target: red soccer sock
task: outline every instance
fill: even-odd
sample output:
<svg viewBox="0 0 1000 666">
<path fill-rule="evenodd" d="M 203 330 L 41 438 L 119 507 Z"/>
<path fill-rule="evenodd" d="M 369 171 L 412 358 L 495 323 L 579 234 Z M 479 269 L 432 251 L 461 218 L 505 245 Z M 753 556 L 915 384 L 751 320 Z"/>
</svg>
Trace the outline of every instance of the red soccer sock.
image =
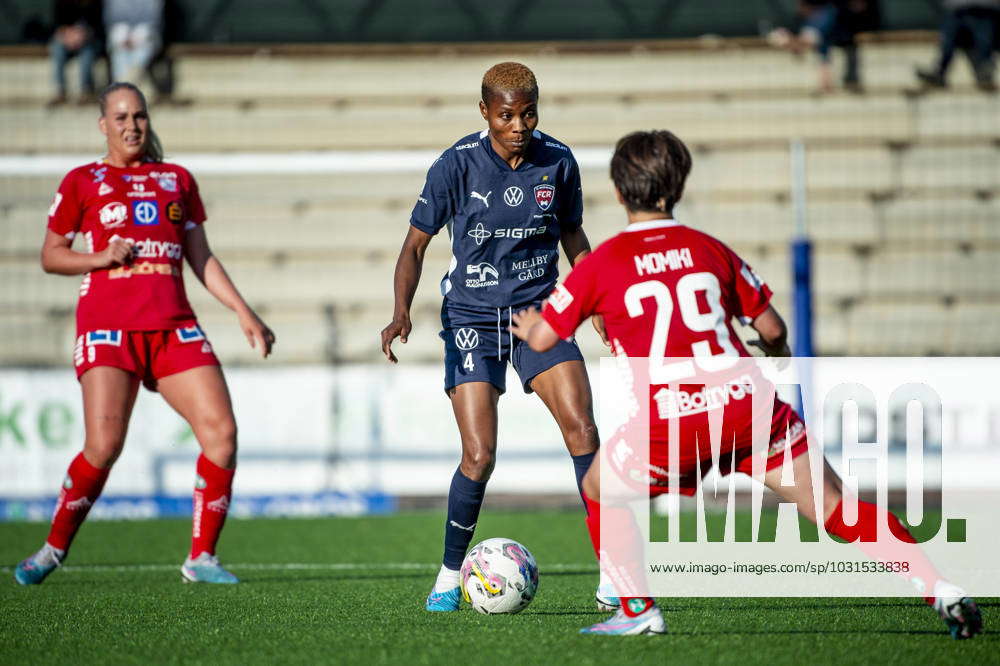
<svg viewBox="0 0 1000 666">
<path fill-rule="evenodd" d="M 93 503 L 100 495 L 110 472 L 110 468 L 100 469 L 90 464 L 81 452 L 74 458 L 69 467 L 59 497 L 53 517 L 47 543 L 53 547 L 62 550 L 68 550 L 80 526 L 86 518 Z"/>
<path fill-rule="evenodd" d="M 828 533 L 854 543 L 866 554 L 873 559 L 882 562 L 908 562 L 909 571 L 900 572 L 901 576 L 912 583 L 920 590 L 928 604 L 933 604 L 933 590 L 940 576 L 909 531 L 892 512 L 886 512 L 890 531 L 896 540 L 888 539 L 877 540 L 877 508 L 875 504 L 859 500 L 857 520 L 854 526 L 847 526 L 843 521 L 843 500 L 839 503 L 825 523 L 825 528 Z"/>
<path fill-rule="evenodd" d="M 641 545 L 637 526 L 629 508 L 601 504 L 593 500 L 584 492 L 583 496 L 587 511 L 586 523 L 592 544 L 601 566 L 615 585 L 616 589 L 630 590 L 645 586 L 645 579 L 639 563 L 641 559 Z M 626 615 L 634 617 L 648 610 L 656 602 L 650 597 L 621 597 L 622 608 Z M 610 543 L 606 543 L 607 548 L 602 550 L 601 533 L 601 519 L 602 511 L 607 522 L 612 528 Z"/>
<path fill-rule="evenodd" d="M 196 469 L 197 474 L 193 500 L 193 516 L 191 558 L 195 558 L 204 552 L 213 555 L 228 512 L 232 490 L 232 483 L 235 469 L 224 469 L 214 464 L 202 454 L 197 460 Z"/>
</svg>

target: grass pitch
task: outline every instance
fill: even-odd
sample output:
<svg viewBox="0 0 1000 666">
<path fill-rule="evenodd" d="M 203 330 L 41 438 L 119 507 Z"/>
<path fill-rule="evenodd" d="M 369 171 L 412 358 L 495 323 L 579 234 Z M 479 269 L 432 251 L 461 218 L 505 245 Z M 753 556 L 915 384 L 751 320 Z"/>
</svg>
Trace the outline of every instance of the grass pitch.
<svg viewBox="0 0 1000 666">
<path fill-rule="evenodd" d="M 465 606 L 459 613 L 431 614 L 422 609 L 440 558 L 443 514 L 434 512 L 350 519 L 231 520 L 224 533 L 219 555 L 244 582 L 236 586 L 182 585 L 178 569 L 190 541 L 188 521 L 92 522 L 83 528 L 66 567 L 35 588 L 15 585 L 11 571 L 16 562 L 41 544 L 47 525 L 0 523 L 0 664 L 82 663 L 207 664 L 283 663 L 446 664 L 740 664 L 828 663 L 847 664 L 1000 663 L 1000 636 L 994 628 L 997 599 L 980 599 L 987 631 L 971 641 L 952 641 L 938 617 L 918 599 L 662 599 L 670 634 L 662 637 L 595 637 L 578 635 L 578 629 L 606 617 L 592 604 L 597 572 L 580 514 L 573 512 L 512 513 L 486 510 L 478 526 L 477 539 L 503 535 L 526 543 L 541 564 L 540 594 L 527 610 L 516 616 L 481 616 Z"/>
</svg>

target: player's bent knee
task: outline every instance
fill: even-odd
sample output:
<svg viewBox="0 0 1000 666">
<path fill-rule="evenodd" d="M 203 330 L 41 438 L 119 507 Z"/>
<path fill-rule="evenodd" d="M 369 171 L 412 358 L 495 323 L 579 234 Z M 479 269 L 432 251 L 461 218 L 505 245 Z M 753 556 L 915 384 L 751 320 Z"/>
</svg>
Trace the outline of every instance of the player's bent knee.
<svg viewBox="0 0 1000 666">
<path fill-rule="evenodd" d="M 87 461 L 96 468 L 103 469 L 113 466 L 123 450 L 124 440 L 120 438 L 104 439 L 94 439 L 88 438 L 84 444 L 84 456 Z"/>
<path fill-rule="evenodd" d="M 567 435 L 567 447 L 572 455 L 582 455 L 595 452 L 599 447 L 599 437 L 597 428 L 595 424 L 589 420 L 585 420 L 578 423 Z"/>
<path fill-rule="evenodd" d="M 491 475 L 495 465 L 495 455 L 489 451 L 474 451 L 464 453 L 462 458 L 461 469 L 462 473 L 468 478 L 474 481 L 487 481 Z"/>
</svg>

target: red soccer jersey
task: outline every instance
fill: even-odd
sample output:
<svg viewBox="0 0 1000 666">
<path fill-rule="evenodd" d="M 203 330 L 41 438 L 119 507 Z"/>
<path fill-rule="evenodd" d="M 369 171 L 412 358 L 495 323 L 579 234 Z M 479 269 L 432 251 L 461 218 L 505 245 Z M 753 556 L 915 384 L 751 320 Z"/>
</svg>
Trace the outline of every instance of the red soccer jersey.
<svg viewBox="0 0 1000 666">
<path fill-rule="evenodd" d="M 750 321 L 767 309 L 772 292 L 742 259 L 719 240 L 670 219 L 630 224 L 625 231 L 602 244 L 574 268 L 564 282 L 556 287 L 543 311 L 544 318 L 562 338 L 570 338 L 581 322 L 592 315 L 601 314 L 615 352 L 634 357 L 650 357 L 650 383 L 663 384 L 689 379 L 693 373 L 685 372 L 679 363 L 662 363 L 662 359 L 697 357 L 702 370 L 712 370 L 711 356 L 750 356 L 732 326 L 733 316 Z"/>
<path fill-rule="evenodd" d="M 133 259 L 129 265 L 97 270 L 85 275 L 81 284 L 77 313 L 77 332 L 105 329 L 140 330 L 173 329 L 195 323 L 195 318 L 187 298 L 182 277 L 184 232 L 205 221 L 205 213 L 195 180 L 187 170 L 175 164 L 149 162 L 134 168 L 118 168 L 99 161 L 71 170 L 62 181 L 49 212 L 48 229 L 71 239 L 82 233 L 87 253 L 101 252 L 117 237 L 133 244 Z"/>
</svg>

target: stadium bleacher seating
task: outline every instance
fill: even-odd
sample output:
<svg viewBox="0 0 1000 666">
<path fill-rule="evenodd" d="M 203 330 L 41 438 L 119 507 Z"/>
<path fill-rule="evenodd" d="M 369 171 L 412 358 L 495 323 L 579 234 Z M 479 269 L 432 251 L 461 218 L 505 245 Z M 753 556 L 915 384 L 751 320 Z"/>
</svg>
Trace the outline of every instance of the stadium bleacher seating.
<svg viewBox="0 0 1000 666">
<path fill-rule="evenodd" d="M 776 303 L 790 315 L 789 241 L 795 233 L 788 141 L 802 138 L 807 148 L 808 231 L 814 242 L 815 332 L 818 353 L 839 355 L 998 354 L 1000 345 L 1000 98 L 975 92 L 965 68 L 958 68 L 948 93 L 919 94 L 913 89 L 911 65 L 932 59 L 933 43 L 869 44 L 864 51 L 867 94 L 815 96 L 813 63 L 767 49 L 720 47 L 560 55 L 543 52 L 516 56 L 535 69 L 542 85 L 541 128 L 578 149 L 609 148 L 625 131 L 662 126 L 676 131 L 693 148 L 695 165 L 678 217 L 723 239 L 744 256 L 777 292 Z M 394 173 L 324 173 L 196 174 L 209 211 L 211 243 L 243 291 L 279 334 L 278 362 L 370 361 L 379 359 L 378 332 L 391 315 L 393 266 L 423 174 L 413 170 Z M 153 123 L 169 154 L 335 150 L 423 150 L 433 154 L 482 124 L 475 106 L 481 74 L 498 56 L 479 52 L 457 57 L 446 49 L 436 54 L 397 56 L 188 55 L 178 61 L 179 96 L 191 104 L 152 108 Z M 45 214 L 59 175 L 13 175 L 0 174 L 0 334 L 4 335 L 0 364 L 64 364 L 71 352 L 76 280 L 43 275 L 37 261 Z M 48 78 L 44 57 L 0 57 L 0 155 L 101 154 L 95 109 L 44 109 Z M 437 284 L 449 261 L 448 240 L 432 241 L 414 308 L 414 334 L 401 353 L 409 360 L 440 359 Z M 254 358 L 233 318 L 188 274 L 188 291 L 223 361 L 239 363 Z M 623 222 L 603 164 L 583 168 L 587 232 L 595 244 L 617 232 Z M 580 337 L 587 353 L 601 352 L 593 334 Z"/>
</svg>

